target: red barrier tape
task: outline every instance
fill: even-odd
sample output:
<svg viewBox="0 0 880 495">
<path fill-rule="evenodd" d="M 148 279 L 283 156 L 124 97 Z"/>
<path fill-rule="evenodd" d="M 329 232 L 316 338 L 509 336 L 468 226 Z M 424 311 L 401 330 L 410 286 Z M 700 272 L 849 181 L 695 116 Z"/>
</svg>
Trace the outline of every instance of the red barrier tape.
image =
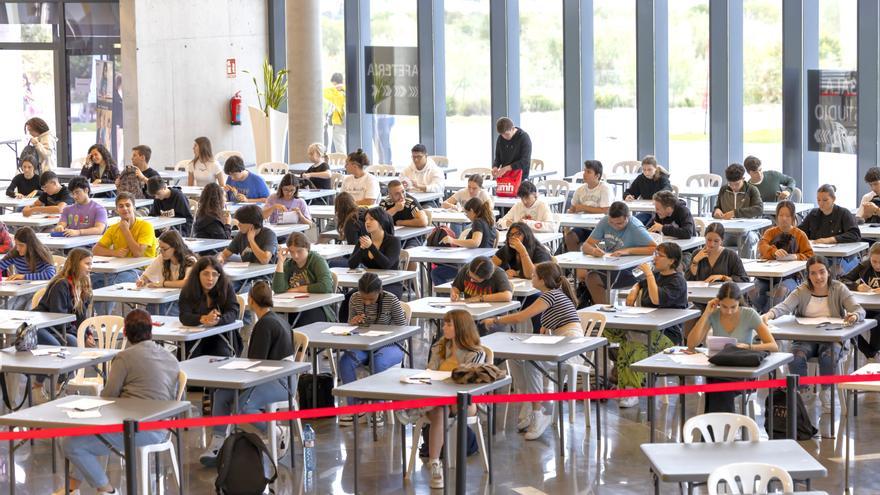
<svg viewBox="0 0 880 495">
<path fill-rule="evenodd" d="M 360 404 L 355 406 L 332 407 L 303 410 L 223 416 L 215 416 L 144 422 L 138 424 L 139 431 L 205 427 L 221 425 L 318 418 L 349 414 L 359 414 L 419 408 L 456 405 L 456 397 L 440 397 L 427 399 Z M 689 395 L 700 393 L 781 388 L 786 386 L 786 379 L 714 383 L 708 384 L 614 390 L 600 390 L 585 392 L 568 392 L 533 394 L 484 395 L 471 397 L 473 403 L 491 404 L 521 402 L 533 402 L 616 399 L 626 397 L 645 397 L 663 395 Z M 122 424 L 21 431 L 0 431 L 0 441 L 10 441 L 104 434 L 122 433 Z M 870 382 L 880 381 L 880 373 L 859 375 L 844 375 L 801 377 L 799 381 L 800 385 Z"/>
</svg>

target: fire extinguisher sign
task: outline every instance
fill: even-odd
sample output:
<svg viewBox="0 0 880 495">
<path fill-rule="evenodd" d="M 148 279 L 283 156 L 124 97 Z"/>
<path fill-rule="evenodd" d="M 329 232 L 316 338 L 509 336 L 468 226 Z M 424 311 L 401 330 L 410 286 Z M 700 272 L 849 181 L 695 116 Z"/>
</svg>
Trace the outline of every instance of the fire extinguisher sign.
<svg viewBox="0 0 880 495">
<path fill-rule="evenodd" d="M 230 59 L 226 59 L 226 74 L 228 78 L 236 78 L 236 59 L 232 58 L 228 58 Z"/>
</svg>

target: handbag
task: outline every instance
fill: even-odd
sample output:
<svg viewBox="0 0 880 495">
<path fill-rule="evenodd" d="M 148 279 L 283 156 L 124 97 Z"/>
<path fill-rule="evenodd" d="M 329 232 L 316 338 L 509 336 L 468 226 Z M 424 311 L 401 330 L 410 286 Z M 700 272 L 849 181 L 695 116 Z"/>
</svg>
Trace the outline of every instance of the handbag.
<svg viewBox="0 0 880 495">
<path fill-rule="evenodd" d="M 744 367 L 757 367 L 770 353 L 766 351 L 758 351 L 740 348 L 733 344 L 729 344 L 707 360 L 712 364 L 719 366 Z"/>
<path fill-rule="evenodd" d="M 452 372 L 451 377 L 453 382 L 459 384 L 492 383 L 507 376 L 507 372 L 494 365 L 489 363 L 467 363 L 458 365 Z"/>
<path fill-rule="evenodd" d="M 17 353 L 18 352 L 25 352 L 33 350 L 37 348 L 37 327 L 34 325 L 23 321 L 15 331 L 15 337 L 13 345 Z"/>
<path fill-rule="evenodd" d="M 496 178 L 496 195 L 499 197 L 509 197 L 511 198 L 516 197 L 519 187 L 522 181 L 522 170 L 512 170 L 499 177 Z"/>
</svg>

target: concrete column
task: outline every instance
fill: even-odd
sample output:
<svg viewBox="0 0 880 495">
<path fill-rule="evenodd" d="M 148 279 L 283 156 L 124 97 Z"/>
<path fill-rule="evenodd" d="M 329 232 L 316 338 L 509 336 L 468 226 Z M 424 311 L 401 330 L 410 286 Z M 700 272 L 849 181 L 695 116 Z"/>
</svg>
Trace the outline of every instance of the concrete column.
<svg viewBox="0 0 880 495">
<path fill-rule="evenodd" d="M 287 66 L 295 72 L 288 80 L 289 158 L 290 163 L 307 161 L 307 148 L 309 144 L 322 141 L 322 123 L 323 105 L 321 81 L 321 44 L 320 21 L 320 0 L 286 0 Z"/>
</svg>

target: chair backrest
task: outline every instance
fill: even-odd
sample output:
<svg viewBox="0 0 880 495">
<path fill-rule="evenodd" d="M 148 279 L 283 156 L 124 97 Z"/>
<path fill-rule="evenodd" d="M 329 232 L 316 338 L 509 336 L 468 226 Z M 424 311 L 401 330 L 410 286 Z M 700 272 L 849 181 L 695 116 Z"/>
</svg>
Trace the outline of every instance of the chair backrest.
<svg viewBox="0 0 880 495">
<path fill-rule="evenodd" d="M 694 443 L 699 442 L 701 438 L 705 443 L 730 443 L 736 441 L 739 430 L 745 430 L 749 441 L 754 442 L 759 441 L 759 429 L 757 423 L 747 416 L 731 413 L 708 413 L 695 416 L 686 421 L 683 429 L 684 443 Z"/>
<path fill-rule="evenodd" d="M 584 333 L 584 336 L 593 337 L 602 337 L 606 325 L 607 319 L 606 314 L 599 312 L 580 312 L 578 313 Z"/>
<path fill-rule="evenodd" d="M 176 398 L 177 401 L 182 401 L 186 391 L 187 377 L 186 373 L 181 370 L 178 373 L 178 390 Z"/>
<path fill-rule="evenodd" d="M 57 271 L 61 270 L 66 260 L 67 259 L 63 256 L 59 255 L 53 255 L 53 265 L 55 266 L 56 270 Z"/>
<path fill-rule="evenodd" d="M 192 160 L 191 159 L 187 159 L 185 160 L 181 160 L 176 163 L 174 167 L 175 172 L 176 171 L 186 171 L 186 169 L 189 164 Z"/>
<path fill-rule="evenodd" d="M 735 494 L 770 494 L 769 485 L 774 480 L 778 480 L 776 484 L 781 484 L 782 492 L 787 493 L 795 492 L 792 479 L 789 473 L 777 465 L 746 462 L 748 463 L 733 463 L 718 467 L 709 476 L 707 485 L 709 495 L 715 495 L 720 493 Z M 721 481 L 725 483 L 727 489 L 723 492 L 718 492 L 718 485 Z"/>
<path fill-rule="evenodd" d="M 439 167 L 448 167 L 449 163 L 449 159 L 445 156 L 436 155 L 432 155 L 427 158 L 431 160 Z"/>
<path fill-rule="evenodd" d="M 686 186 L 694 185 L 700 187 L 720 187 L 722 183 L 722 177 L 717 174 L 697 174 L 689 176 L 686 182 Z"/>
<path fill-rule="evenodd" d="M 460 174 L 461 180 L 467 180 L 468 177 L 472 175 L 477 175 L 481 176 L 485 180 L 492 180 L 492 171 L 490 168 L 480 167 L 475 168 L 470 168 L 462 170 Z"/>
<path fill-rule="evenodd" d="M 697 232 L 701 237 L 705 235 L 705 231 L 707 226 L 706 221 L 701 218 L 694 218 L 695 225 Z"/>
<path fill-rule="evenodd" d="M 397 174 L 396 169 L 391 165 L 381 164 L 377 164 L 368 166 L 365 170 L 366 172 L 378 177 L 383 176 L 396 176 Z"/>
<path fill-rule="evenodd" d="M 191 198 L 188 198 L 189 208 L 194 217 L 197 212 L 199 207 L 199 201 Z"/>
<path fill-rule="evenodd" d="M 406 270 L 409 264 L 410 257 L 410 253 L 405 250 L 401 250 L 399 257 L 398 270 Z"/>
<path fill-rule="evenodd" d="M 338 290 L 338 276 L 335 272 L 331 272 L 332 285 L 333 289 L 331 292 L 335 294 Z"/>
<path fill-rule="evenodd" d="M 308 336 L 304 333 L 292 330 L 293 336 L 293 353 L 294 361 L 300 362 L 305 360 L 306 356 L 306 352 L 309 342 Z"/>
<path fill-rule="evenodd" d="M 332 188 L 336 190 L 342 189 L 341 188 L 344 176 L 343 174 L 338 173 L 334 173 L 332 174 L 331 175 L 331 180 Z"/>
<path fill-rule="evenodd" d="M 81 323 L 77 330 L 77 347 L 85 347 L 86 339 L 86 330 L 93 326 L 94 329 L 93 334 L 97 348 L 102 349 L 124 349 L 127 341 L 124 337 L 123 331 L 124 325 L 124 317 L 116 315 L 101 315 L 88 318 Z"/>
<path fill-rule="evenodd" d="M 221 170 L 222 170 L 226 162 L 226 160 L 232 156 L 237 156 L 243 159 L 245 158 L 242 153 L 238 151 L 226 150 L 228 151 L 222 151 L 215 153 L 214 159 L 219 163 Z"/>
<path fill-rule="evenodd" d="M 540 191 L 545 190 L 547 196 L 561 196 L 567 199 L 571 185 L 568 181 L 555 179 L 540 181 L 535 187 Z"/>
<path fill-rule="evenodd" d="M 82 168 L 88 159 L 88 158 L 89 157 L 85 156 L 83 157 L 79 157 L 71 160 L 70 167 L 74 169 L 78 168 Z"/>
<path fill-rule="evenodd" d="M 331 168 L 336 167 L 344 166 L 347 158 L 347 155 L 344 153 L 337 153 L 327 153 L 327 163 Z"/>
<path fill-rule="evenodd" d="M 236 296 L 239 304 L 239 320 L 243 320 L 244 315 L 245 311 L 247 308 L 247 302 L 243 294 L 237 294 Z"/>
<path fill-rule="evenodd" d="M 283 162 L 279 162 L 268 162 L 258 165 L 257 169 L 257 173 L 262 174 L 285 174 L 289 172 L 289 165 Z"/>
<path fill-rule="evenodd" d="M 641 169 L 641 161 L 630 161 L 623 161 L 615 163 L 612 168 L 612 173 L 625 173 L 630 174 L 635 173 L 639 173 Z"/>
<path fill-rule="evenodd" d="M 679 197 L 680 190 L 678 185 L 672 184 L 671 187 L 672 187 L 672 191 L 676 197 Z"/>
<path fill-rule="evenodd" d="M 791 194 L 790 199 L 794 202 L 799 203 L 797 202 L 802 202 L 803 196 L 802 190 L 798 187 L 794 187 Z"/>
<path fill-rule="evenodd" d="M 401 303 L 400 303 L 405 315 L 406 324 L 408 325 L 410 324 L 412 311 L 411 306 L 406 302 L 402 302 L 401 300 Z"/>
<path fill-rule="evenodd" d="M 32 311 L 36 309 L 36 307 L 39 303 L 46 291 L 48 287 L 43 287 L 36 291 L 33 295 L 31 301 L 31 305 L 30 307 Z"/>
<path fill-rule="evenodd" d="M 544 161 L 540 159 L 537 159 L 533 158 L 530 162 L 530 170 L 541 171 L 543 171 L 545 167 Z"/>
</svg>

